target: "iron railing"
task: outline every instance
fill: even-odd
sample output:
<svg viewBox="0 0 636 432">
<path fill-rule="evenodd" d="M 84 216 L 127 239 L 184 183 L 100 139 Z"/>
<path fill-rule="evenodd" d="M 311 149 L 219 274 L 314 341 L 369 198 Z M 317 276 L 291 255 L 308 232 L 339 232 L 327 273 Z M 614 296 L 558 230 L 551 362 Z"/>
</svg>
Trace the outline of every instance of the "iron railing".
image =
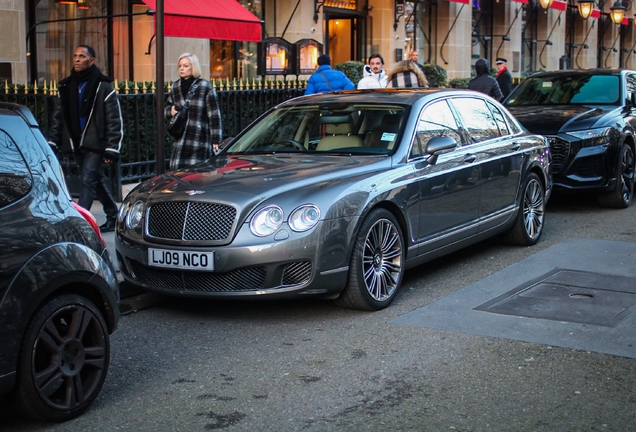
<svg viewBox="0 0 636 432">
<path fill-rule="evenodd" d="M 103 165 L 116 200 L 121 201 L 121 184 L 136 183 L 152 177 L 156 175 L 155 139 L 156 121 L 156 95 L 153 83 L 116 82 L 124 123 L 124 136 L 119 163 L 114 166 Z M 259 116 L 276 105 L 304 93 L 305 82 L 297 81 L 261 81 L 243 82 L 227 81 L 212 81 L 216 90 L 221 112 L 224 138 L 235 136 Z M 45 136 L 47 136 L 54 107 L 54 99 L 57 93 L 56 84 L 44 85 L 13 85 L 6 82 L 0 88 L 0 101 L 26 105 L 34 114 Z M 79 194 L 80 186 L 79 169 L 72 155 L 61 155 L 60 159 L 70 191 L 74 196 Z M 171 156 L 172 138 L 166 134 L 164 155 Z"/>
</svg>

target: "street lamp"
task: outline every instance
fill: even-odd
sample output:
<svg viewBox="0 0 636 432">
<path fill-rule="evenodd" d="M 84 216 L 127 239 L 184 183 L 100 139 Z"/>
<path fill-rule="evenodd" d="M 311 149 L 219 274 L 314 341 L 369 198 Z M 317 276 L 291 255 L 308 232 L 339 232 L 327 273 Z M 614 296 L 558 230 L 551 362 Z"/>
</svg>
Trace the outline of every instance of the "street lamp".
<svg viewBox="0 0 636 432">
<path fill-rule="evenodd" d="M 553 2 L 553 0 L 539 0 L 539 2 L 542 8 L 546 10 L 549 9 Z"/>
<path fill-rule="evenodd" d="M 610 17 L 613 23 L 617 24 L 621 24 L 622 20 L 623 20 L 626 9 L 625 5 L 623 4 L 621 0 L 617 0 L 614 4 L 610 9 Z M 580 16 L 584 19 L 586 19 L 592 14 L 595 3 L 594 0 L 578 0 L 578 9 Z M 542 2 L 547 0 L 541 0 Z M 603 4 L 602 0 L 600 4 Z"/>
<path fill-rule="evenodd" d="M 581 17 L 585 20 L 590 16 L 593 10 L 594 6 L 594 1 L 592 0 L 579 0 L 578 3 L 578 10 Z"/>
<path fill-rule="evenodd" d="M 619 24 L 622 22 L 626 8 L 623 4 L 621 0 L 617 0 L 614 4 L 610 9 L 610 16 L 612 20 L 615 24 Z"/>
</svg>

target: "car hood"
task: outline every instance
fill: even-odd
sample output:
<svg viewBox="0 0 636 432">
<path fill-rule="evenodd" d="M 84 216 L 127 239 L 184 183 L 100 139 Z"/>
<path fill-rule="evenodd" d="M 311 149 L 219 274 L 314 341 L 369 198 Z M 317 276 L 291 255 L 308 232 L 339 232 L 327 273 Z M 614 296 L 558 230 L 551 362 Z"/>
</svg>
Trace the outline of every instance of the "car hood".
<svg viewBox="0 0 636 432">
<path fill-rule="evenodd" d="M 575 131 L 589 129 L 596 127 L 601 127 L 607 122 L 606 117 L 608 116 L 613 117 L 611 113 L 619 108 L 615 107 L 558 105 L 559 106 L 507 106 L 508 110 L 512 113 L 525 128 L 532 133 L 547 135 L 552 135 L 561 132 Z"/>
<path fill-rule="evenodd" d="M 287 191 L 301 189 L 321 184 L 339 182 L 375 171 L 387 169 L 392 161 L 386 156 L 376 157 L 372 156 L 356 157 L 341 155 L 336 156 L 320 155 L 267 155 L 220 156 L 184 171 L 171 172 L 146 181 L 133 191 L 139 194 L 150 194 L 150 200 L 165 199 L 164 195 L 182 196 L 185 200 L 190 196 L 199 196 L 199 199 L 212 198 L 216 201 L 247 205 L 250 202 L 263 200 Z"/>
</svg>

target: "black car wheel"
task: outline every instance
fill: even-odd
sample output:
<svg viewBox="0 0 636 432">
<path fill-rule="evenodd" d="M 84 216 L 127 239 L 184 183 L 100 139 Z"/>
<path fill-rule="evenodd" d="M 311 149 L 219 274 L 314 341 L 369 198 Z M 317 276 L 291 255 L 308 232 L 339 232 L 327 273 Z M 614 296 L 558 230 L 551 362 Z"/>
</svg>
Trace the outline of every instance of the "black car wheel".
<svg viewBox="0 0 636 432">
<path fill-rule="evenodd" d="M 348 284 L 337 300 L 338 304 L 345 307 L 363 310 L 379 310 L 387 307 L 393 300 L 401 283 L 404 272 L 404 262 L 405 254 L 401 229 L 394 216 L 388 211 L 384 209 L 375 209 L 364 219 L 354 246 L 350 267 Z"/>
<path fill-rule="evenodd" d="M 76 417 L 85 411 L 99 394 L 107 373 L 110 353 L 108 330 L 104 320 L 99 310 L 88 299 L 75 295 L 64 295 L 52 299 L 39 309 L 28 326 L 21 348 L 18 375 L 17 396 L 15 402 L 23 413 L 33 418 L 50 421 L 63 421 Z"/>
<path fill-rule="evenodd" d="M 538 176 L 534 173 L 530 173 L 524 185 L 521 206 L 514 225 L 511 230 L 507 233 L 506 240 L 508 243 L 522 246 L 529 246 L 537 243 L 542 233 L 544 223 L 545 205 L 545 190 Z"/>
<path fill-rule="evenodd" d="M 633 150 L 625 143 L 621 149 L 619 156 L 617 168 L 617 181 L 616 188 L 611 193 L 598 195 L 598 202 L 601 206 L 613 208 L 628 208 L 632 200 L 634 188 L 634 168 L 635 160 Z"/>
</svg>

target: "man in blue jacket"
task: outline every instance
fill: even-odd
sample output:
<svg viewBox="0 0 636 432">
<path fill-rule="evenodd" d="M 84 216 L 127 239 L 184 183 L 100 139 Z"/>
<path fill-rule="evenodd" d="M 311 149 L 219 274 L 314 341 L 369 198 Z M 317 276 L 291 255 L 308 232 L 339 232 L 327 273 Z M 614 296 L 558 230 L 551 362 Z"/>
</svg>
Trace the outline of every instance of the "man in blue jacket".
<svg viewBox="0 0 636 432">
<path fill-rule="evenodd" d="M 343 72 L 332 69 L 330 65 L 331 61 L 329 55 L 325 54 L 318 57 L 318 67 L 315 73 L 309 78 L 304 95 L 309 95 L 317 93 L 324 93 L 343 90 L 352 90 L 356 88 Z"/>
</svg>

